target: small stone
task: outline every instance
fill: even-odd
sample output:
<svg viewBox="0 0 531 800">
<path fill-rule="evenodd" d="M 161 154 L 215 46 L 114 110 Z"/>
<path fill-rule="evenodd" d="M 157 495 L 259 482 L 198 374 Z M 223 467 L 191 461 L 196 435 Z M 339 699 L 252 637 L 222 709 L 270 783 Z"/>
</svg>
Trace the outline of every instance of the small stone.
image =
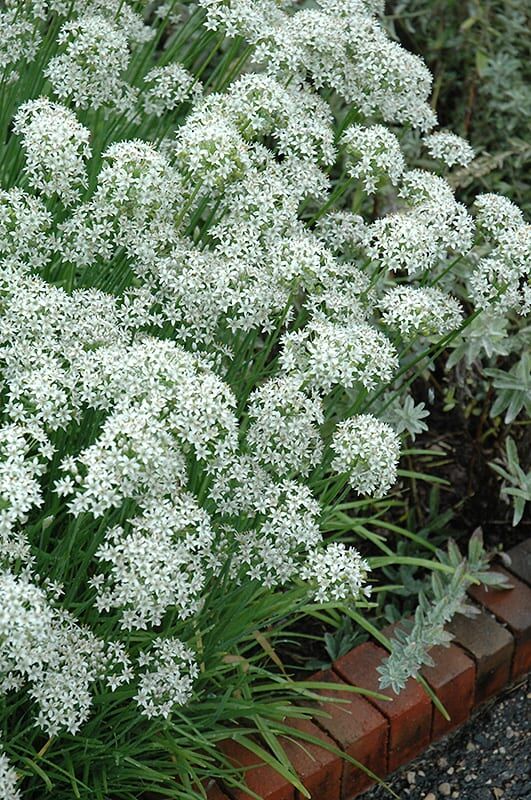
<svg viewBox="0 0 531 800">
<path fill-rule="evenodd" d="M 504 793 L 503 789 L 502 789 L 498 787 L 493 787 L 492 791 L 495 798 L 498 800 L 503 797 Z"/>
<path fill-rule="evenodd" d="M 454 767 L 449 767 L 448 771 L 447 769 L 447 774 L 452 775 L 453 775 L 454 771 Z"/>
<path fill-rule="evenodd" d="M 416 773 L 413 771 L 407 771 L 406 776 L 407 782 L 411 785 L 415 785 L 416 781 Z"/>
<path fill-rule="evenodd" d="M 437 800 L 436 795 L 431 792 L 424 796 L 424 800 Z"/>
<path fill-rule="evenodd" d="M 448 766 L 448 760 L 444 757 L 440 757 L 437 761 L 437 765 L 440 767 L 444 767 Z"/>
<path fill-rule="evenodd" d="M 446 782 L 439 784 L 438 789 L 441 794 L 446 797 L 450 796 L 452 791 L 451 788 L 450 784 Z"/>
<path fill-rule="evenodd" d="M 459 793 L 458 791 L 454 791 L 451 796 L 453 797 L 451 798 L 457 798 L 459 797 Z"/>
<path fill-rule="evenodd" d="M 469 752 L 471 752 L 476 750 L 476 746 L 473 742 L 469 741 L 468 743 L 467 741 L 466 750 Z"/>
</svg>

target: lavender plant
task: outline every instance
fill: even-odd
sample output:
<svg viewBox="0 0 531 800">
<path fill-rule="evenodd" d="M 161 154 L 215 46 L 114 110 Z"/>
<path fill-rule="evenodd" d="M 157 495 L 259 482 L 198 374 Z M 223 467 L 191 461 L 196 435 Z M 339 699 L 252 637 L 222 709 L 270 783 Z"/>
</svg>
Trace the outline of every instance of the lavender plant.
<svg viewBox="0 0 531 800">
<path fill-rule="evenodd" d="M 237 721 L 233 734 L 303 790 L 276 737 L 287 730 L 284 717 L 311 713 L 291 701 L 313 688 L 276 670 L 275 642 L 300 615 L 345 609 L 363 623 L 372 605 L 368 574 L 400 557 L 356 520 L 396 484 L 403 433 L 418 430 L 426 413 L 410 405 L 409 385 L 434 359 L 492 303 L 516 313 L 530 304 L 527 281 L 529 233 L 516 207 L 497 197 L 481 200 L 478 226 L 441 176 L 409 167 L 400 142 L 412 127 L 425 135 L 437 124 L 428 100 L 432 78 L 423 63 L 387 37 L 378 19 L 379 2 L 324 0 L 312 6 L 269 0 L 208 0 L 150 5 L 105 0 L 8 2 L 1 6 L 0 199 L 2 427 L 0 431 L 0 676 L 2 692 L 1 786 L 6 800 L 37 797 L 49 789 L 56 797 L 137 798 L 142 792 L 184 799 L 205 796 L 205 780 L 220 776 L 232 786 L 242 781 L 215 747 Z M 432 133 L 425 145 L 450 164 L 468 158 L 467 144 Z M 364 557 L 351 542 L 353 531 L 385 551 L 385 557 Z M 452 575 L 459 568 L 434 557 L 416 559 L 418 565 Z M 468 318 L 457 298 L 463 292 L 478 307 Z M 374 195 L 387 198 L 389 213 L 374 215 Z M 394 406 L 402 427 L 393 430 L 385 414 Z M 413 531 L 397 532 L 433 552 Z"/>
</svg>

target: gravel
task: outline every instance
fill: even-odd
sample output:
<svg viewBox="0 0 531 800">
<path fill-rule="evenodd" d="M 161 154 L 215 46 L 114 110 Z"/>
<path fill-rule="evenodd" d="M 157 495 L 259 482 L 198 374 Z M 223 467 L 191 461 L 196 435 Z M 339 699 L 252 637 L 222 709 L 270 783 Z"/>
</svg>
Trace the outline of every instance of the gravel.
<svg viewBox="0 0 531 800">
<path fill-rule="evenodd" d="M 457 731 L 430 747 L 420 757 L 389 777 L 387 783 L 400 798 L 412 800 L 439 800 L 459 798 L 463 800 L 531 800 L 531 717 L 530 713 L 531 687 L 528 679 L 511 688 L 494 700 L 487 703 L 478 710 L 469 722 Z M 379 786 L 363 794 L 362 800 L 391 800 L 392 795 Z"/>
</svg>

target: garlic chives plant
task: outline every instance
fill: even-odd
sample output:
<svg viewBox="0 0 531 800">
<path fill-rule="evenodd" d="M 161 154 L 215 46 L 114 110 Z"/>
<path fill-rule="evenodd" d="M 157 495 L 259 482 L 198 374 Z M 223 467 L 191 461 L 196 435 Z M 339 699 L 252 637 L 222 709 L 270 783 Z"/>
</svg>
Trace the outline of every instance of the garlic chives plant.
<svg viewBox="0 0 531 800">
<path fill-rule="evenodd" d="M 1 427 L 0 432 L 0 683 L 2 691 L 1 789 L 6 800 L 40 797 L 46 787 L 57 797 L 136 798 L 143 790 L 182 799 L 204 795 L 202 780 L 220 775 L 236 785 L 239 779 L 214 748 L 232 723 L 273 735 L 297 689 L 293 682 L 270 673 L 254 632 L 265 629 L 273 641 L 305 609 L 368 606 L 370 561 L 337 534 L 338 497 L 368 505 L 392 490 L 396 482 L 402 436 L 378 415 L 381 394 L 413 404 L 407 389 L 414 377 L 471 319 L 454 295 L 470 306 L 528 307 L 529 228 L 509 201 L 488 195 L 478 200 L 477 225 L 441 176 L 409 167 L 400 143 L 406 127 L 428 133 L 437 122 L 428 102 L 432 78 L 421 61 L 388 38 L 378 18 L 380 3 L 367 0 L 320 0 L 311 7 L 286 0 L 204 0 L 150 5 L 120 0 L 7 0 L 0 11 L 0 296 Z M 424 137 L 428 151 L 452 165 L 470 157 L 466 144 L 442 133 Z M 372 193 L 393 197 L 389 213 L 371 218 Z M 449 269 L 457 253 L 467 268 Z"/>
</svg>

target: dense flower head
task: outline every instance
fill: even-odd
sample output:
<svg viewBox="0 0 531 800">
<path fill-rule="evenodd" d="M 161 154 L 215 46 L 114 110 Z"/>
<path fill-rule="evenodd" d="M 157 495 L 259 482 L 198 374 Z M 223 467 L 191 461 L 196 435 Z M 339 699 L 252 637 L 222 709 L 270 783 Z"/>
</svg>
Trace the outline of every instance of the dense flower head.
<svg viewBox="0 0 531 800">
<path fill-rule="evenodd" d="M 473 159 L 475 154 L 472 148 L 466 140 L 455 134 L 443 131 L 438 131 L 427 136 L 423 139 L 423 143 L 431 156 L 444 162 L 448 167 L 452 167 L 457 164 L 461 166 L 466 167 Z"/>
<path fill-rule="evenodd" d="M 110 106 L 126 109 L 131 106 L 134 96 L 134 90 L 122 77 L 129 63 L 130 55 L 127 36 L 115 23 L 100 15 L 94 14 L 65 22 L 59 34 L 58 43 L 64 46 L 64 52 L 53 57 L 48 63 L 45 73 L 51 84 L 55 95 L 61 99 L 72 101 L 75 107 L 97 109 L 101 107 Z"/>
<path fill-rule="evenodd" d="M 179 63 L 171 63 L 165 66 L 152 68 L 143 79 L 147 86 L 143 93 L 142 100 L 147 113 L 160 116 L 169 110 L 173 110 L 186 101 L 196 102 L 201 94 L 201 89 L 192 74 Z"/>
<path fill-rule="evenodd" d="M 373 6 L 363 3 L 320 3 L 318 8 L 303 8 L 287 15 L 271 0 L 200 0 L 207 13 L 207 24 L 214 29 L 224 28 L 229 36 L 242 35 L 257 46 L 256 55 L 270 74 L 291 76 L 300 81 L 310 78 L 317 87 L 330 86 L 367 116 L 378 113 L 387 121 L 408 122 L 425 130 L 435 125 L 435 117 L 426 101 L 431 87 L 431 76 L 422 61 L 389 39 L 373 14 Z"/>
<path fill-rule="evenodd" d="M 30 19 L 25 19 L 14 6 L 5 10 L 0 10 L 0 69 L 4 70 L 8 67 L 12 67 L 11 73 L 6 73 L 4 80 L 15 81 L 19 75 L 14 69 L 23 59 L 29 62 L 34 59 L 41 41 L 41 36 L 37 28 Z"/>
<path fill-rule="evenodd" d="M 350 250 L 356 250 L 364 243 L 366 236 L 365 222 L 361 216 L 348 211 L 335 211 L 323 215 L 317 222 L 315 233 L 326 245 L 332 252 L 340 254 Z"/>
<path fill-rule="evenodd" d="M 228 114 L 245 138 L 261 140 L 266 136 L 271 137 L 279 154 L 283 156 L 293 156 L 328 165 L 334 162 L 336 152 L 334 144 L 333 118 L 327 104 L 316 94 L 303 85 L 284 86 L 280 81 L 269 75 L 248 74 L 243 76 L 229 86 L 228 91 L 222 95 L 210 95 L 206 107 L 210 109 L 217 108 L 221 114 Z"/>
<path fill-rule="evenodd" d="M 97 680 L 104 677 L 108 669 L 115 673 L 114 679 L 119 683 L 129 679 L 129 664 L 121 649 L 110 648 L 86 629 L 80 627 L 71 615 L 60 609 L 48 597 L 45 590 L 35 583 L 28 572 L 19 575 L 5 570 L 0 575 L 0 590 L 3 601 L 0 617 L 0 673 L 3 677 L 0 687 L 3 691 L 21 687 L 29 682 L 29 693 L 38 705 L 37 724 L 53 737 L 63 728 L 74 734 L 88 717 L 92 703 L 91 686 Z M 121 680 L 116 671 L 117 662 L 122 663 Z"/>
<path fill-rule="evenodd" d="M 79 196 L 79 189 L 87 185 L 85 163 L 91 154 L 89 142 L 90 131 L 78 122 L 74 113 L 61 104 L 51 103 L 47 98 L 43 97 L 36 100 L 29 101 L 20 107 L 14 119 L 13 130 L 21 136 L 26 158 L 25 169 L 31 186 L 49 196 L 57 194 L 63 202 L 70 203 Z"/>
<path fill-rule="evenodd" d="M 476 218 L 478 226 L 488 235 L 495 238 L 508 229 L 514 229 L 519 227 L 524 224 L 524 218 L 522 212 L 514 203 L 504 196 L 492 193 L 485 193 L 477 196 L 475 200 Z"/>
<path fill-rule="evenodd" d="M 199 114 L 190 118 L 178 131 L 174 148 L 175 157 L 183 172 L 196 182 L 208 189 L 222 190 L 226 185 L 241 178 L 253 162 L 253 153 L 232 120 L 222 118 L 219 114 L 205 115 Z"/>
<path fill-rule="evenodd" d="M 135 699 L 145 716 L 168 718 L 174 707 L 186 704 L 191 696 L 194 679 L 199 675 L 199 669 L 194 653 L 177 638 L 160 638 L 155 640 L 149 650 L 145 651 L 139 659 L 139 664 L 143 669 L 138 686 L 138 690 Z"/>
<path fill-rule="evenodd" d="M 379 331 L 364 321 L 349 320 L 346 324 L 339 324 L 324 319 L 309 323 L 303 331 L 286 334 L 283 340 L 283 349 L 281 355 L 281 362 L 283 369 L 295 375 L 299 374 L 310 385 L 326 393 L 335 385 L 339 384 L 348 390 L 358 383 L 370 390 L 390 380 L 398 365 L 396 353 L 390 341 Z"/>
<path fill-rule="evenodd" d="M 347 549 L 343 543 L 333 543 L 322 549 L 313 551 L 301 570 L 302 579 L 314 585 L 314 598 L 321 603 L 348 601 L 356 600 L 362 592 L 367 596 L 370 589 L 366 584 L 367 573 L 370 569 L 367 563 L 354 548 Z"/>
<path fill-rule="evenodd" d="M 16 771 L 11 765 L 0 744 L 0 794 L 4 800 L 21 800 L 21 795 L 17 786 L 18 780 L 18 776 Z"/>
<path fill-rule="evenodd" d="M 458 326 L 462 318 L 462 310 L 459 302 L 439 289 L 427 287 L 398 286 L 385 293 L 379 302 L 379 306 L 383 313 L 383 319 L 390 328 L 398 330 L 402 336 L 406 337 L 416 334 L 426 336 L 447 334 Z"/>
<path fill-rule="evenodd" d="M 29 556 L 29 547 L 26 538 L 19 532 L 18 527 L 27 521 L 29 511 L 43 502 L 39 478 L 45 470 L 42 459 L 32 452 L 31 432 L 18 425 L 4 425 L 0 431 L 0 561 L 15 561 L 19 559 L 26 560 Z"/>
<path fill-rule="evenodd" d="M 161 624 L 165 612 L 171 608 L 177 609 L 180 618 L 184 619 L 195 613 L 200 603 L 200 593 L 204 586 L 214 535 L 208 515 L 197 503 L 193 496 L 182 491 L 171 499 L 152 501 L 147 503 L 141 515 L 130 520 L 127 531 L 121 525 L 106 532 L 104 542 L 95 555 L 100 562 L 110 564 L 110 570 L 93 578 L 91 584 L 97 591 L 95 605 L 102 612 L 116 607 L 121 610 L 122 626 L 127 629 L 145 628 Z"/>
<path fill-rule="evenodd" d="M 42 200 L 15 187 L 7 191 L 0 190 L 0 257 L 3 270 L 15 269 L 19 272 L 42 269 L 50 259 L 54 245 L 51 233 L 52 216 Z"/>
<path fill-rule="evenodd" d="M 265 466 L 271 466 L 274 471 L 282 475 L 295 471 L 304 475 L 320 462 L 322 454 L 322 442 L 318 426 L 324 421 L 322 405 L 318 398 L 309 396 L 300 389 L 299 380 L 281 377 L 271 379 L 255 390 L 249 399 L 249 416 L 251 421 L 247 435 L 247 441 L 259 461 Z"/>
<path fill-rule="evenodd" d="M 520 210 L 508 199 L 496 194 L 484 194 L 476 197 L 477 221 L 478 228 L 483 235 L 485 245 L 488 249 L 487 254 L 478 260 L 477 265 L 469 279 L 470 290 L 475 303 L 482 308 L 486 308 L 493 303 L 499 311 L 507 312 L 513 310 L 525 315 L 529 308 L 529 284 L 531 272 L 531 225 L 526 223 Z"/>
<path fill-rule="evenodd" d="M 474 244 L 474 222 L 464 206 L 456 201 L 449 185 L 444 179 L 423 170 L 410 170 L 403 174 L 399 195 L 405 205 L 400 210 L 377 219 L 368 227 L 366 239 L 366 251 L 370 257 L 381 262 L 384 267 L 393 271 L 404 271 L 414 274 L 431 270 L 446 259 L 449 253 L 459 253 L 466 256 Z"/>
<path fill-rule="evenodd" d="M 400 440 L 394 430 L 386 423 L 382 422 L 370 414 L 364 414 L 339 422 L 333 437 L 332 446 L 335 456 L 332 462 L 332 468 L 341 473 L 347 473 L 350 485 L 360 494 L 378 497 L 384 496 L 396 481 L 397 467 L 400 451 Z"/>
<path fill-rule="evenodd" d="M 405 163 L 397 137 L 389 129 L 382 125 L 363 126 L 359 125 L 351 125 L 343 133 L 341 141 L 347 155 L 347 171 L 350 176 L 362 181 L 366 192 L 373 194 L 382 178 L 387 178 L 393 183 L 398 183 L 405 168 Z"/>
</svg>

